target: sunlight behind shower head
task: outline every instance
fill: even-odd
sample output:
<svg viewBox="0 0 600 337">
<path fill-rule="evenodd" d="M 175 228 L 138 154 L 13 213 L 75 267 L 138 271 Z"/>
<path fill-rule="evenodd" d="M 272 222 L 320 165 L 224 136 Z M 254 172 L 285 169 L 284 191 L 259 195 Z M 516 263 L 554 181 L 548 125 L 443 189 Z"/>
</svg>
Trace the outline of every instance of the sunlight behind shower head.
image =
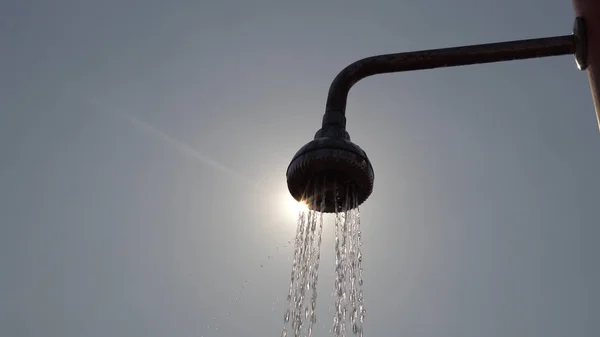
<svg viewBox="0 0 600 337">
<path fill-rule="evenodd" d="M 285 193 L 285 196 L 283 196 L 284 200 L 283 201 L 284 207 L 286 214 L 288 214 L 293 215 L 295 219 L 297 217 L 299 213 L 308 211 L 309 207 L 306 201 L 302 200 L 298 201 L 292 197 L 289 193 Z"/>
</svg>

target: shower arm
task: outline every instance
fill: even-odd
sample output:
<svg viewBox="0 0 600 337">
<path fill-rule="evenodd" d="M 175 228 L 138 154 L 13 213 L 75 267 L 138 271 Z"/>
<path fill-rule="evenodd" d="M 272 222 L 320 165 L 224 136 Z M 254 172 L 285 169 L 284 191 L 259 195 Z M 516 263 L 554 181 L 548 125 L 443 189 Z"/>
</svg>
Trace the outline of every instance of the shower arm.
<svg viewBox="0 0 600 337">
<path fill-rule="evenodd" d="M 561 36 L 466 46 L 373 56 L 359 60 L 349 65 L 338 74 L 331 84 L 327 98 L 326 109 L 323 119 L 323 132 L 331 126 L 340 126 L 345 130 L 346 123 L 345 112 L 348 94 L 352 86 L 360 80 L 373 75 L 380 74 L 459 66 L 546 57 L 564 55 L 574 55 L 577 66 L 580 70 L 585 70 L 587 66 L 587 40 L 585 23 L 582 17 L 576 17 L 573 28 L 573 34 Z"/>
</svg>

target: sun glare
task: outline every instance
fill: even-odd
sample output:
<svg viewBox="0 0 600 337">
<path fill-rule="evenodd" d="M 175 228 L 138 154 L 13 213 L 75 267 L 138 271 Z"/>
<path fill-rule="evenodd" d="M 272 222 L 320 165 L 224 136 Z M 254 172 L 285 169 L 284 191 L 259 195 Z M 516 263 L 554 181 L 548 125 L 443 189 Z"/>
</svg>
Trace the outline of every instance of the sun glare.
<svg viewBox="0 0 600 337">
<path fill-rule="evenodd" d="M 290 216 L 297 217 L 300 212 L 303 212 L 308 211 L 308 205 L 304 202 L 299 202 L 294 199 L 291 195 L 287 194 L 285 198 L 285 203 L 286 213 L 290 214 Z"/>
<path fill-rule="evenodd" d="M 302 201 L 298 202 L 297 200 L 296 202 L 296 211 L 299 212 L 305 212 L 309 210 L 308 205 L 306 202 Z"/>
</svg>

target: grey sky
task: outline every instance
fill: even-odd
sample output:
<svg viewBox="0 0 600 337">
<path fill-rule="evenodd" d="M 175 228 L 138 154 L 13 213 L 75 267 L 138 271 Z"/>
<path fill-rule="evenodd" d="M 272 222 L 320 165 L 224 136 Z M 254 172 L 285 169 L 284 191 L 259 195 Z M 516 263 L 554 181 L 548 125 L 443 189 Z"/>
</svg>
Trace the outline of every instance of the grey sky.
<svg viewBox="0 0 600 337">
<path fill-rule="evenodd" d="M 285 1 L 83 0 L 28 1 L 0 0 L 0 335 L 60 337 L 117 336 L 279 336 L 293 252 L 286 243 L 294 236 L 295 217 L 286 205 L 285 169 L 295 151 L 312 137 L 320 125 L 328 86 L 339 70 L 356 59 L 374 54 L 568 34 L 574 17 L 570 1 L 525 0 Z M 585 73 L 577 71 L 572 56 L 382 76 L 365 79 L 352 90 L 348 104 L 348 128 L 353 140 L 369 153 L 376 175 L 374 195 L 362 206 L 366 309 L 365 335 L 417 337 L 598 336 L 600 315 L 599 262 L 600 138 Z M 330 335 L 333 265 L 332 230 L 325 228 L 319 292 L 317 336 Z M 232 304 L 242 289 L 241 301 Z"/>
</svg>

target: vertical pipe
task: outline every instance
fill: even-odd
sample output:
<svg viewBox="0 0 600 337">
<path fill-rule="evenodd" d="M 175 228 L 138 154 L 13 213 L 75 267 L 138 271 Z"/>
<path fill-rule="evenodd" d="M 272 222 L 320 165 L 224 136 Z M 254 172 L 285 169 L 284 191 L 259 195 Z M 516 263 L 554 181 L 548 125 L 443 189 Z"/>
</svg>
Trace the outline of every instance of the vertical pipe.
<svg viewBox="0 0 600 337">
<path fill-rule="evenodd" d="M 586 26 L 588 52 L 587 56 L 588 70 L 588 75 L 599 129 L 600 127 L 600 0 L 573 0 L 573 5 L 577 16 L 581 16 L 584 18 Z"/>
</svg>

